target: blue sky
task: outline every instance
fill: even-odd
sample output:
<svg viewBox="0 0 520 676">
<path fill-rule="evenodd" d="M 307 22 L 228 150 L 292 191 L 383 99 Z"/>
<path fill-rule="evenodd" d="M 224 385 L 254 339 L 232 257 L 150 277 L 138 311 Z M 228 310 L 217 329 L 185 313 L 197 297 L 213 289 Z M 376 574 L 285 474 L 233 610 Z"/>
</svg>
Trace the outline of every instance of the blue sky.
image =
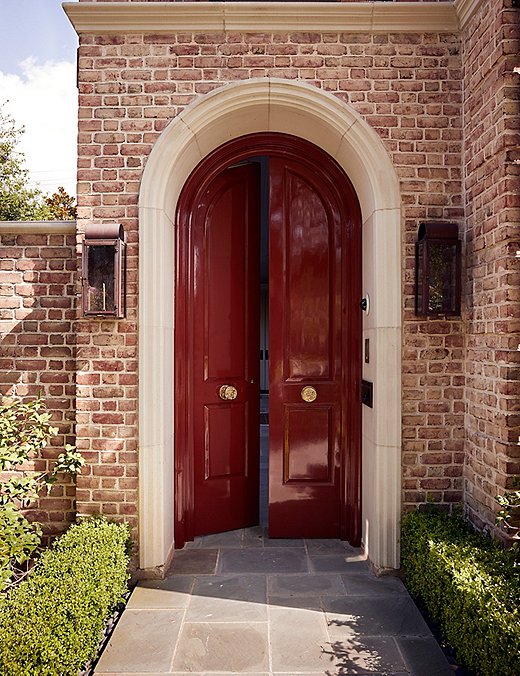
<svg viewBox="0 0 520 676">
<path fill-rule="evenodd" d="M 37 58 L 40 62 L 51 61 L 74 61 L 77 44 L 77 37 L 58 0 L 0 0 L 0 71 L 21 74 L 20 63 L 30 57 Z"/>
<path fill-rule="evenodd" d="M 75 194 L 77 93 L 75 82 L 77 36 L 62 8 L 60 0 L 0 0 L 0 103 L 5 103 L 4 111 L 10 114 L 16 121 L 17 125 L 26 128 L 19 148 L 25 155 L 25 167 L 29 169 L 31 182 L 38 185 L 45 192 L 53 192 L 62 184 L 70 194 Z"/>
</svg>

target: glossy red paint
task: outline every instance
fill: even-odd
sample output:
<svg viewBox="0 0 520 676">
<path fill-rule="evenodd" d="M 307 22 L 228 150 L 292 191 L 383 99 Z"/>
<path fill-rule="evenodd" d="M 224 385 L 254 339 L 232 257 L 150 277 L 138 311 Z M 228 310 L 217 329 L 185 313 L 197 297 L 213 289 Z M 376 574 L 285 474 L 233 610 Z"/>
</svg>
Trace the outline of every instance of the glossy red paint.
<svg viewBox="0 0 520 676">
<path fill-rule="evenodd" d="M 202 196 L 214 186 L 213 206 L 207 213 L 225 213 L 217 187 L 230 166 L 259 154 L 270 157 L 271 202 L 270 217 L 271 388 L 270 423 L 273 428 L 271 440 L 271 490 L 270 531 L 272 535 L 338 536 L 358 545 L 360 540 L 361 358 L 361 220 L 357 197 L 346 175 L 330 156 L 304 140 L 284 134 L 262 133 L 233 140 L 210 154 L 195 170 L 183 190 L 178 207 L 176 301 L 175 522 L 176 548 L 200 532 L 199 504 L 205 512 L 234 511 L 231 507 L 219 507 L 228 490 L 220 488 L 201 499 L 197 476 L 208 475 L 208 454 L 197 456 L 196 450 L 212 425 L 209 413 L 201 414 L 209 406 L 222 434 L 226 426 L 236 443 L 253 418 L 239 417 L 239 423 L 214 409 L 194 377 L 204 350 L 196 346 L 202 319 L 196 284 L 220 289 L 215 297 L 228 308 L 236 307 L 237 299 L 223 299 L 222 294 L 233 291 L 236 269 L 219 288 L 218 278 L 194 283 L 202 269 L 196 234 Z M 222 334 L 211 348 L 217 355 L 226 352 L 226 345 L 249 360 L 249 349 L 255 361 L 259 350 L 241 329 L 239 333 L 248 346 L 236 347 L 235 336 Z M 234 269 L 240 254 L 253 271 L 252 250 L 257 258 L 258 250 L 241 243 L 227 260 Z M 319 396 L 313 404 L 304 403 L 299 395 L 302 387 L 308 384 L 315 386 Z M 235 458 L 236 469 L 242 470 L 243 461 Z M 191 425 L 196 408 L 201 418 Z M 223 256 L 229 256 L 225 244 L 221 244 Z M 229 469 L 229 461 L 215 460 Z M 249 314 L 246 324 L 257 321 Z M 228 226 L 222 223 L 221 237 Z M 247 286 L 246 272 L 241 281 Z M 245 381 L 251 371 L 244 370 Z"/>
<path fill-rule="evenodd" d="M 271 537 L 341 537 L 342 473 L 346 451 L 344 413 L 347 401 L 343 370 L 344 312 L 345 287 L 343 280 L 346 267 L 345 220 L 349 215 L 349 206 L 338 191 L 327 163 L 315 162 L 306 156 L 295 161 L 287 158 L 272 158 L 270 165 L 270 320 L 269 533 Z M 312 387 L 315 400 L 306 402 L 302 396 L 304 387 Z"/>
<path fill-rule="evenodd" d="M 255 164 L 225 169 L 214 178 L 200 196 L 192 221 L 193 253 L 192 291 L 193 295 L 193 414 L 194 436 L 194 534 L 215 533 L 255 525 L 258 521 L 259 465 L 259 360 L 259 259 L 257 254 L 259 245 L 259 171 Z M 236 388 L 236 398 L 231 400 L 221 399 L 220 390 L 225 385 Z"/>
</svg>

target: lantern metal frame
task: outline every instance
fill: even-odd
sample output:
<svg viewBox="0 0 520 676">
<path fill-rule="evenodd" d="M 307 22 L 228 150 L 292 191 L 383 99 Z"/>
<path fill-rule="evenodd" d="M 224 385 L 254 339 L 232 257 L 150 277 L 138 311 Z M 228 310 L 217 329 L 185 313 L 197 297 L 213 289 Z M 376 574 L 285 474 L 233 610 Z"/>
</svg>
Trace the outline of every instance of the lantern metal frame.
<svg viewBox="0 0 520 676">
<path fill-rule="evenodd" d="M 82 251 L 82 316 L 88 316 L 124 318 L 126 314 L 126 238 L 123 226 L 115 223 L 107 224 L 94 224 L 86 225 Z"/>
<path fill-rule="evenodd" d="M 456 223 L 450 222 L 422 222 L 419 227 L 417 240 L 415 244 L 415 315 L 420 316 L 432 317 L 445 316 L 461 316 L 461 244 L 458 234 L 458 227 Z"/>
</svg>

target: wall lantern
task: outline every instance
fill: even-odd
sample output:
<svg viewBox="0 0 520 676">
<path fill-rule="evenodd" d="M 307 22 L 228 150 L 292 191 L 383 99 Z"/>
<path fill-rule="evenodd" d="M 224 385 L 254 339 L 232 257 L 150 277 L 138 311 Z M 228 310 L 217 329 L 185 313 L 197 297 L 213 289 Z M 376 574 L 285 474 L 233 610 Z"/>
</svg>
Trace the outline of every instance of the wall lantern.
<svg viewBox="0 0 520 676">
<path fill-rule="evenodd" d="M 461 297 L 461 245 L 458 235 L 458 227 L 456 223 L 440 222 L 425 222 L 420 224 L 418 232 L 418 239 L 415 245 L 416 265 L 415 314 L 421 316 L 460 315 Z"/>
<path fill-rule="evenodd" d="M 122 224 L 90 224 L 86 226 L 85 237 L 83 244 L 82 261 L 82 308 L 84 316 L 92 316 L 124 318 L 126 309 L 125 287 L 126 283 L 126 246 L 124 230 Z"/>
</svg>

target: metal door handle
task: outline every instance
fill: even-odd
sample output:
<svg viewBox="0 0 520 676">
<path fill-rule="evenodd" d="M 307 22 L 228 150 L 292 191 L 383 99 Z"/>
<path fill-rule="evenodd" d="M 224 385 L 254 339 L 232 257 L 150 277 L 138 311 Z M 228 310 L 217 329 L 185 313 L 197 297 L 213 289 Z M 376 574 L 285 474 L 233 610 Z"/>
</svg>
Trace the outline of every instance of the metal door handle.
<svg viewBox="0 0 520 676">
<path fill-rule="evenodd" d="M 312 386 L 304 386 L 301 391 L 301 396 L 302 400 L 309 403 L 314 402 L 317 398 L 317 393 L 316 389 Z"/>
<path fill-rule="evenodd" d="M 230 385 L 222 385 L 219 390 L 219 397 L 223 400 L 232 400 L 236 399 L 238 394 L 237 390 L 234 386 Z"/>
</svg>

